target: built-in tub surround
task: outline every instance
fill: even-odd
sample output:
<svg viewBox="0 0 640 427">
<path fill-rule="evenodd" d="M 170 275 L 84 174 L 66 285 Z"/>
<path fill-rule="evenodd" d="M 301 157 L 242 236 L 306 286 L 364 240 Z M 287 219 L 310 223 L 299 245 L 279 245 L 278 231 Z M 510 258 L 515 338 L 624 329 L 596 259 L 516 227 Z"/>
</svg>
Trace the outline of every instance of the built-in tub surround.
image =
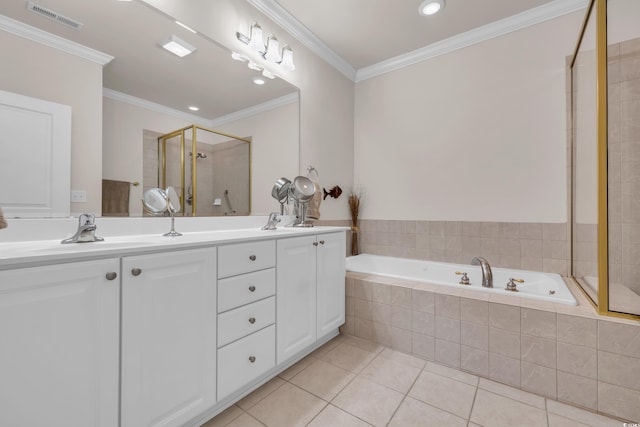
<svg viewBox="0 0 640 427">
<path fill-rule="evenodd" d="M 483 272 L 480 266 L 416 260 L 365 254 L 347 258 L 347 271 L 365 273 L 450 287 L 462 290 L 471 290 L 488 293 L 494 295 L 511 295 L 517 291 L 517 297 L 570 305 L 578 304 L 561 277 L 554 273 L 543 273 L 512 269 L 492 268 L 493 276 L 493 287 L 485 287 L 483 283 Z M 516 291 L 504 289 L 509 285 L 515 287 Z"/>
<path fill-rule="evenodd" d="M 630 421 L 640 420 L 640 383 L 637 378 L 640 367 L 640 322 L 597 315 L 591 305 L 574 283 L 566 283 L 578 301 L 578 307 L 528 299 L 517 296 L 481 293 L 462 286 L 458 288 L 434 285 L 387 277 L 348 272 L 346 286 L 346 322 L 342 329 L 345 333 L 376 342 L 392 348 L 563 402 Z"/>
</svg>

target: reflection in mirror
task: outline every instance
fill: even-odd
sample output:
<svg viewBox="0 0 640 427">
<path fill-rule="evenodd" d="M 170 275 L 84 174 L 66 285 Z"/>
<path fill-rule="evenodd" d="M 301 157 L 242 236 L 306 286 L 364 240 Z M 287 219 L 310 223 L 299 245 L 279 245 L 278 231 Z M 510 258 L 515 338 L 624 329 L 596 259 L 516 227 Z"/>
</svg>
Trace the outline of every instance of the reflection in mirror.
<svg viewBox="0 0 640 427">
<path fill-rule="evenodd" d="M 595 46 L 596 34 L 595 7 L 589 14 L 585 29 L 571 67 L 572 91 L 572 155 L 574 167 L 572 180 L 573 184 L 573 229 L 572 274 L 594 302 L 598 301 L 597 229 L 598 207 L 597 180 L 598 176 L 597 153 L 596 56 Z"/>
<path fill-rule="evenodd" d="M 640 87 L 640 8 L 637 1 L 627 0 L 608 0 L 607 5 L 608 91 L 608 120 L 609 134 L 607 144 L 608 166 L 608 234 L 609 254 L 608 258 L 609 276 L 609 311 L 640 315 L 640 264 L 638 257 L 640 246 L 640 181 L 637 176 L 640 164 Z"/>
<path fill-rule="evenodd" d="M 158 137 L 159 163 L 155 164 L 152 159 L 145 162 L 145 168 L 151 171 L 159 168 L 159 186 L 170 185 L 179 188 L 181 210 L 185 216 L 238 215 L 249 215 L 251 199 L 251 142 L 247 139 L 194 125 Z"/>
<path fill-rule="evenodd" d="M 229 50 L 198 32 L 194 34 L 176 24 L 175 20 L 142 1 L 125 2 L 101 0 L 89 2 L 85 0 L 42 0 L 42 6 L 85 25 L 80 32 L 26 10 L 27 0 L 0 1 L 0 14 L 20 22 L 114 57 L 103 69 L 103 88 L 91 88 L 87 92 L 95 93 L 103 89 L 102 122 L 92 124 L 97 139 L 102 128 L 102 149 L 89 154 L 102 160 L 102 176 L 96 178 L 124 182 L 143 182 L 143 141 L 152 133 L 159 135 L 196 123 L 202 126 L 252 138 L 254 161 L 252 167 L 254 184 L 272 182 L 283 174 L 298 174 L 299 104 L 297 88 L 282 79 L 267 80 L 266 84 L 258 87 L 251 81 L 261 73 L 247 68 L 247 63 L 233 60 Z M 160 47 L 159 42 L 174 34 L 198 49 L 184 58 L 178 58 Z M 235 193 L 229 187 L 227 195 L 232 209 L 225 205 L 225 194 L 223 189 L 215 191 L 222 204 L 213 208 L 211 214 L 218 215 L 235 210 L 237 215 L 249 213 L 249 208 L 234 200 Z M 129 216 L 141 216 L 143 212 L 140 204 L 143 188 L 139 186 L 130 188 Z M 270 186 L 265 183 L 264 188 L 256 189 L 252 206 L 258 206 L 259 214 L 272 209 L 266 202 Z M 85 158 L 72 160 L 72 187 L 78 170 L 88 174 L 83 168 L 84 163 L 94 164 L 96 159 Z M 87 192 L 88 200 L 100 200 L 100 195 Z M 82 94 L 74 94 L 82 107 L 93 108 L 82 103 Z M 72 141 L 72 153 L 83 141 Z M 76 183 L 73 190 L 82 190 L 84 182 Z M 198 106 L 199 112 L 188 111 L 188 106 Z M 20 53 L 28 57 L 33 53 L 28 50 Z M 17 82 L 17 86 L 25 85 L 29 82 Z M 85 81 L 80 73 L 76 78 Z M 43 93 L 39 99 L 50 95 Z"/>
</svg>

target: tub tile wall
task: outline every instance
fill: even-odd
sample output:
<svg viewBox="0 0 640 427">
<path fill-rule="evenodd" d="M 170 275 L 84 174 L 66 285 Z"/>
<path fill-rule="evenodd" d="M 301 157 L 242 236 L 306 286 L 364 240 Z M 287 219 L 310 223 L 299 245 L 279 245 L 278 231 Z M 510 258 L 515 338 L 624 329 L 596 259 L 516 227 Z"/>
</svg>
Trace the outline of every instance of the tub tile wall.
<svg viewBox="0 0 640 427">
<path fill-rule="evenodd" d="M 489 295 L 472 291 L 348 272 L 347 281 L 347 316 L 343 332 L 374 341 L 413 355 L 556 400 L 631 421 L 640 420 L 640 356 L 640 322 L 598 316 L 576 289 L 572 289 L 581 306 L 575 307 L 530 301 L 518 297 Z"/>
<path fill-rule="evenodd" d="M 567 224 L 438 221 L 360 220 L 360 247 L 362 253 L 468 264 L 474 256 L 482 256 L 488 259 L 492 266 L 558 273 L 564 276 L 568 275 L 569 244 Z"/>
</svg>

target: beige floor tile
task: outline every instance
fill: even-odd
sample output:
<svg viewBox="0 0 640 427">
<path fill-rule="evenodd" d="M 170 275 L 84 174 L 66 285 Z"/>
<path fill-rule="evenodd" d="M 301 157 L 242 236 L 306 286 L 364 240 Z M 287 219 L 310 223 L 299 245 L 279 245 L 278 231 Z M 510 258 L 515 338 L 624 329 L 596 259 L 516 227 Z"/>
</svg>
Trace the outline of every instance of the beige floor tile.
<svg viewBox="0 0 640 427">
<path fill-rule="evenodd" d="M 359 338 L 351 336 L 345 336 L 340 342 L 354 346 L 366 351 L 368 351 L 376 354 L 382 351 L 384 348 L 383 346 L 377 343 Z"/>
<path fill-rule="evenodd" d="M 340 335 L 313 351 L 310 355 L 312 357 L 319 358 L 334 348 L 342 342 L 349 337 Z"/>
<path fill-rule="evenodd" d="M 291 379 L 290 382 L 311 393 L 327 401 L 332 399 L 356 376 L 352 373 L 322 360 L 316 360 L 316 361 Z"/>
<path fill-rule="evenodd" d="M 289 380 L 292 378 L 304 369 L 313 363 L 317 359 L 311 356 L 307 356 L 288 368 L 284 371 L 278 375 L 285 380 Z"/>
<path fill-rule="evenodd" d="M 237 418 L 245 412 L 237 406 L 233 405 L 222 412 L 200 427 L 222 427 L 228 425 L 232 421 Z"/>
<path fill-rule="evenodd" d="M 247 412 L 261 422 L 270 427 L 281 427 L 285 426 L 290 427 L 304 426 L 309 422 L 326 406 L 326 402 L 299 388 L 288 383 L 286 383 L 267 396 Z"/>
<path fill-rule="evenodd" d="M 590 426 L 597 427 L 621 427 L 621 422 L 595 413 L 559 402 L 553 400 L 547 399 L 547 411 L 550 415 L 553 414 Z"/>
<path fill-rule="evenodd" d="M 369 427 L 369 424 L 342 410 L 332 405 L 328 405 L 314 418 L 312 422 L 308 424 L 308 427 Z"/>
<path fill-rule="evenodd" d="M 541 409 L 545 410 L 545 398 L 537 395 L 514 388 L 510 386 L 482 378 L 481 377 L 478 388 L 480 388 L 513 400 Z"/>
<path fill-rule="evenodd" d="M 384 348 L 382 352 L 378 356 L 403 364 L 421 369 L 425 367 L 426 361 L 418 357 L 413 356 L 388 348 Z"/>
<path fill-rule="evenodd" d="M 418 378 L 409 393 L 409 396 L 438 408 L 454 414 L 464 419 L 468 419 L 473 403 L 476 387 L 431 372 L 423 371 Z"/>
<path fill-rule="evenodd" d="M 331 402 L 336 406 L 365 421 L 376 426 L 385 426 L 389 421 L 403 399 L 403 395 L 395 391 L 365 379 L 357 377 Z"/>
<path fill-rule="evenodd" d="M 577 421 L 554 414 L 548 414 L 548 423 L 549 427 L 589 427 L 589 425 L 581 423 Z"/>
<path fill-rule="evenodd" d="M 242 415 L 234 420 L 230 423 L 225 426 L 229 427 L 264 427 L 264 424 L 263 424 L 248 414 L 244 412 Z"/>
<path fill-rule="evenodd" d="M 345 343 L 342 343 L 321 357 L 321 359 L 337 366 L 355 373 L 358 373 L 372 361 L 376 354 Z"/>
<path fill-rule="evenodd" d="M 422 370 L 415 367 L 405 365 L 383 357 L 376 357 L 358 376 L 365 378 L 392 389 L 405 394 L 407 393 Z"/>
<path fill-rule="evenodd" d="M 466 373 L 459 370 L 432 362 L 428 362 L 424 368 L 424 370 L 433 373 L 468 384 L 475 387 L 478 383 L 478 377 L 472 374 Z"/>
<path fill-rule="evenodd" d="M 487 391 L 483 389 L 478 389 L 470 419 L 472 421 L 483 426 L 500 427 L 510 427 L 517 425 L 531 427 L 546 427 L 547 423 L 546 412 L 543 410 Z"/>
<path fill-rule="evenodd" d="M 275 377 L 269 381 L 236 403 L 240 408 L 244 410 L 248 410 L 271 393 L 277 389 L 285 383 L 285 381 L 278 377 Z"/>
<path fill-rule="evenodd" d="M 441 410 L 415 399 L 407 396 L 388 425 L 390 427 L 438 427 L 442 426 L 453 427 L 466 427 L 467 421 L 447 412 Z"/>
</svg>

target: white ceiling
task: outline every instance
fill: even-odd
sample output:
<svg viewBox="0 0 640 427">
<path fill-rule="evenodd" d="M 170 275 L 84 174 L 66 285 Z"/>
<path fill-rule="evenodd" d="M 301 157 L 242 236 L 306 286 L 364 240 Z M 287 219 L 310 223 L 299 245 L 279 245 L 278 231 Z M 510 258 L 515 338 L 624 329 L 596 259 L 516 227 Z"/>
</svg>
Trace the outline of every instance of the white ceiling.
<svg viewBox="0 0 640 427">
<path fill-rule="evenodd" d="M 385 60 L 423 47 L 482 26 L 551 2 L 553 0 L 447 0 L 445 8 L 435 15 L 422 17 L 417 10 L 423 0 L 275 0 L 281 6 L 320 39 L 326 45 L 356 69 L 364 68 Z"/>
<path fill-rule="evenodd" d="M 186 106 L 196 104 L 202 108 L 196 115 L 208 119 L 214 119 L 295 92 L 295 88 L 279 78 L 257 88 L 250 80 L 260 74 L 231 59 L 227 49 L 199 34 L 195 35 L 176 25 L 172 19 L 142 1 L 127 2 L 111 0 L 33 0 L 38 4 L 85 24 L 81 31 L 72 30 L 26 10 L 27 0 L 1 0 L 0 14 L 116 57 L 104 69 L 104 87 L 188 113 Z M 429 17 L 419 16 L 418 7 L 422 0 L 246 0 L 352 80 L 357 81 L 420 61 L 434 55 L 429 49 L 436 47 L 435 54 L 452 50 L 585 7 L 588 0 L 446 0 L 446 7 L 438 14 Z M 161 49 L 157 42 L 173 33 L 199 48 L 195 53 L 180 59 Z M 197 7 L 200 0 L 180 0 L 187 7 Z"/>
</svg>

